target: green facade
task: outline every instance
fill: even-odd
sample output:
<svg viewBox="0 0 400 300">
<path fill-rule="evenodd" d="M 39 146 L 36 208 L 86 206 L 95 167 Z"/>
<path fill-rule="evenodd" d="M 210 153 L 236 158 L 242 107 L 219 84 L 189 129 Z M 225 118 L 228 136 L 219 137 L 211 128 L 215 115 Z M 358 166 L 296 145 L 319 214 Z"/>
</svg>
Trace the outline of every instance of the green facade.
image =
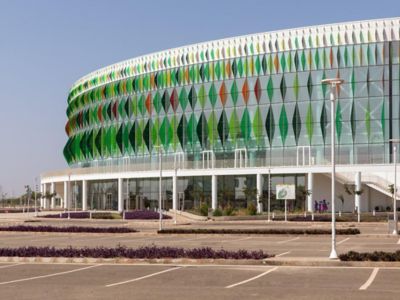
<svg viewBox="0 0 400 300">
<path fill-rule="evenodd" d="M 194 63 L 190 55 L 182 55 L 177 67 L 166 58 L 140 65 L 132 65 L 89 79 L 71 90 L 68 101 L 66 132 L 69 137 L 63 153 L 70 166 L 91 166 L 94 160 L 101 162 L 111 158 L 117 161 L 125 157 L 149 159 L 158 155 L 159 146 L 168 154 L 184 151 L 189 160 L 200 161 L 202 151 L 213 150 L 218 161 L 232 161 L 235 149 L 246 148 L 252 165 L 294 165 L 300 147 L 304 146 L 310 149 L 314 164 L 326 164 L 330 158 L 330 112 L 329 87 L 320 83 L 323 78 L 340 77 L 345 81 L 338 91 L 335 122 L 339 164 L 386 163 L 390 161 L 389 138 L 399 138 L 399 76 L 399 41 L 369 41 L 367 37 L 358 36 L 358 43 L 341 43 L 339 34 L 330 41 L 331 46 L 322 46 L 322 41 L 314 45 L 312 40 L 291 39 L 294 50 L 268 51 L 253 43 L 248 43 L 239 54 L 222 57 L 211 48 L 200 52 Z"/>
</svg>

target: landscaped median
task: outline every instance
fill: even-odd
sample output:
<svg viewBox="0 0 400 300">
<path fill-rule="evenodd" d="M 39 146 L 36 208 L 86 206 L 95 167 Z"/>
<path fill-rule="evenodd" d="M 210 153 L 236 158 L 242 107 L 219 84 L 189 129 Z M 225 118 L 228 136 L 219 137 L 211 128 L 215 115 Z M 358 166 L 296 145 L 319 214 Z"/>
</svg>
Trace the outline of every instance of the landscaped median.
<svg viewBox="0 0 400 300">
<path fill-rule="evenodd" d="M 165 229 L 157 231 L 160 234 L 251 234 L 258 235 L 279 234 L 302 235 L 326 235 L 331 234 L 331 229 L 276 229 L 272 228 L 268 229 L 227 229 L 197 228 L 172 228 L 170 229 Z M 343 229 L 336 229 L 336 235 L 353 235 L 360 234 L 359 229 L 355 228 L 347 228 Z"/>
<path fill-rule="evenodd" d="M 54 226 L 28 226 L 19 225 L 15 226 L 0 227 L 0 231 L 35 232 L 51 232 L 74 233 L 133 233 L 138 231 L 132 228 L 122 227 L 95 227 L 73 226 L 58 227 Z"/>
<path fill-rule="evenodd" d="M 121 213 L 107 212 L 83 211 L 77 211 L 54 213 L 41 216 L 42 218 L 61 219 L 112 219 L 138 220 L 159 220 L 159 213 L 151 210 L 135 210 L 133 211 L 125 211 Z M 171 219 L 171 217 L 165 214 L 162 214 L 163 219 Z"/>
<path fill-rule="evenodd" d="M 123 246 L 118 246 L 114 248 L 101 247 L 89 248 L 79 248 L 69 247 L 65 248 L 45 247 L 31 247 L 7 248 L 0 248 L 0 257 L 18 257 L 22 258 L 26 257 L 33 258 L 37 257 L 46 258 L 89 258 L 112 259 L 143 259 L 147 260 L 156 259 L 202 259 L 235 260 L 254 260 L 262 262 L 262 260 L 273 256 L 269 255 L 261 250 L 257 251 L 239 250 L 232 251 L 221 249 L 217 250 L 207 247 L 189 249 L 172 247 L 165 247 L 151 246 L 135 248 L 130 248 Z"/>
<path fill-rule="evenodd" d="M 400 250 L 399 250 L 395 252 L 385 252 L 381 251 L 367 252 L 362 253 L 353 251 L 350 251 L 346 253 L 339 255 L 340 260 L 343 261 L 361 261 L 382 262 L 400 262 Z"/>
</svg>

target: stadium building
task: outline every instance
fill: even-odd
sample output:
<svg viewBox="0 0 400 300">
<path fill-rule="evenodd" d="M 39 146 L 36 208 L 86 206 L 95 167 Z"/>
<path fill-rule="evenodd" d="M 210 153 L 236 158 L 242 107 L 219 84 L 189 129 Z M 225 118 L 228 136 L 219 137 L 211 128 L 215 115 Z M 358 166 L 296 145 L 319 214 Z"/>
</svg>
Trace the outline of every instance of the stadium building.
<svg viewBox="0 0 400 300">
<path fill-rule="evenodd" d="M 394 154 L 396 143 L 390 140 L 400 138 L 399 57 L 400 18 L 393 18 L 315 26 L 255 34 L 205 42 L 145 55 L 108 66 L 88 74 L 74 83 L 68 95 L 66 133 L 68 138 L 63 153 L 70 168 L 42 174 L 41 181 L 42 193 L 55 193 L 51 199 L 42 199 L 43 208 L 63 208 L 73 210 L 103 210 L 154 209 L 158 207 L 160 176 L 162 180 L 161 192 L 164 209 L 191 210 L 206 202 L 213 209 L 226 206 L 245 207 L 253 202 L 261 212 L 266 210 L 269 198 L 272 211 L 283 209 L 283 202 L 276 199 L 276 184 L 293 184 L 296 188 L 296 200 L 291 202 L 290 209 L 313 210 L 315 201 L 325 200 L 330 208 L 331 123 L 336 125 L 337 210 L 352 211 L 359 206 L 362 211 L 393 209 L 391 188 L 394 182 Z M 331 121 L 330 87 L 320 82 L 327 78 L 340 78 L 345 81 L 337 89 L 335 118 Z"/>
</svg>

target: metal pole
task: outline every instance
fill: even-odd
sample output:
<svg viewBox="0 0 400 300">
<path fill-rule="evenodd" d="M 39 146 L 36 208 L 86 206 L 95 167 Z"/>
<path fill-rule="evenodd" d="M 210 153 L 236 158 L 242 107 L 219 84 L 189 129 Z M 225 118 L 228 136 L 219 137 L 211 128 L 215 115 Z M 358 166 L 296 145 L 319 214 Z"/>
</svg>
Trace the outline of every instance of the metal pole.
<svg viewBox="0 0 400 300">
<path fill-rule="evenodd" d="M 271 192 L 271 171 L 269 167 L 268 172 L 268 222 L 272 221 L 271 220 L 270 215 L 270 202 L 271 198 L 270 200 Z"/>
<path fill-rule="evenodd" d="M 37 180 L 37 176 L 35 179 L 35 201 L 34 205 L 35 213 L 35 217 L 39 216 L 38 215 L 37 208 L 37 195 L 38 189 Z"/>
<path fill-rule="evenodd" d="M 284 215 L 285 219 L 285 222 L 287 222 L 287 199 L 285 199 L 285 217 Z"/>
<path fill-rule="evenodd" d="M 160 170 L 159 179 L 159 229 L 161 232 L 162 228 L 162 162 L 161 147 L 159 147 L 159 172 Z"/>
<path fill-rule="evenodd" d="M 338 259 L 336 248 L 336 231 L 335 208 L 335 197 L 336 199 L 335 190 L 335 127 L 336 123 L 335 114 L 336 89 L 345 81 L 339 78 L 331 78 L 329 79 L 325 79 L 320 82 L 323 84 L 330 84 L 330 91 L 331 113 L 331 163 L 332 167 L 331 174 L 331 210 L 332 220 L 331 224 L 332 228 L 332 247 L 331 252 L 329 258 L 332 259 Z"/>
<path fill-rule="evenodd" d="M 335 99 L 335 94 L 336 84 L 332 83 L 330 91 L 331 109 L 331 161 L 332 167 L 331 174 L 332 178 L 331 185 L 331 207 L 332 225 L 331 223 L 332 229 L 332 245 L 331 252 L 329 258 L 332 259 L 338 259 L 336 248 L 336 235 L 335 212 L 335 156 Z"/>
<path fill-rule="evenodd" d="M 395 144 L 393 148 L 394 150 L 394 154 L 393 152 L 394 158 L 394 176 L 393 195 L 393 201 L 394 221 L 394 226 L 393 235 L 398 235 L 398 227 L 397 208 L 397 204 L 396 200 L 397 196 L 397 147 Z"/>
</svg>

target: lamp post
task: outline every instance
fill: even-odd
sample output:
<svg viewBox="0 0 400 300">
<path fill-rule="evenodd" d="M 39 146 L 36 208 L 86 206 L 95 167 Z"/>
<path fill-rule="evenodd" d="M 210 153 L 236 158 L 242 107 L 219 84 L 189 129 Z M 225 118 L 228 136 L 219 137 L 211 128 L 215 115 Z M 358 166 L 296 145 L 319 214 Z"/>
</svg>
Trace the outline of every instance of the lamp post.
<svg viewBox="0 0 400 300">
<path fill-rule="evenodd" d="M 331 113 L 331 164 L 332 168 L 331 173 L 331 210 L 332 220 L 331 224 L 332 228 L 332 241 L 331 252 L 329 258 L 332 259 L 339 259 L 336 250 L 336 234 L 335 211 L 335 152 L 335 108 L 336 94 L 336 90 L 344 81 L 339 78 L 328 78 L 330 79 L 325 79 L 320 82 L 323 84 L 330 84 L 330 91 Z"/>
<path fill-rule="evenodd" d="M 271 198 L 270 200 L 271 194 L 271 170 L 269 167 L 268 172 L 268 222 L 272 221 L 271 220 L 270 215 L 270 202 Z"/>
<path fill-rule="evenodd" d="M 37 177 L 35 177 L 35 197 L 34 202 L 35 200 L 34 204 L 35 216 L 36 217 L 38 216 L 37 205 L 37 198 L 38 188 Z"/>
<path fill-rule="evenodd" d="M 394 228 L 392 234 L 394 235 L 398 235 L 398 226 L 397 207 L 397 144 L 399 144 L 400 143 L 400 139 L 391 139 L 388 141 L 394 143 L 393 148 L 393 153 L 394 171 L 394 175 L 393 194 L 393 205 L 394 219 L 393 217 L 394 223 Z"/>
<path fill-rule="evenodd" d="M 157 146 L 154 148 L 158 148 L 159 164 L 159 230 L 161 231 L 163 226 L 162 223 L 162 152 L 161 145 Z"/>
</svg>

